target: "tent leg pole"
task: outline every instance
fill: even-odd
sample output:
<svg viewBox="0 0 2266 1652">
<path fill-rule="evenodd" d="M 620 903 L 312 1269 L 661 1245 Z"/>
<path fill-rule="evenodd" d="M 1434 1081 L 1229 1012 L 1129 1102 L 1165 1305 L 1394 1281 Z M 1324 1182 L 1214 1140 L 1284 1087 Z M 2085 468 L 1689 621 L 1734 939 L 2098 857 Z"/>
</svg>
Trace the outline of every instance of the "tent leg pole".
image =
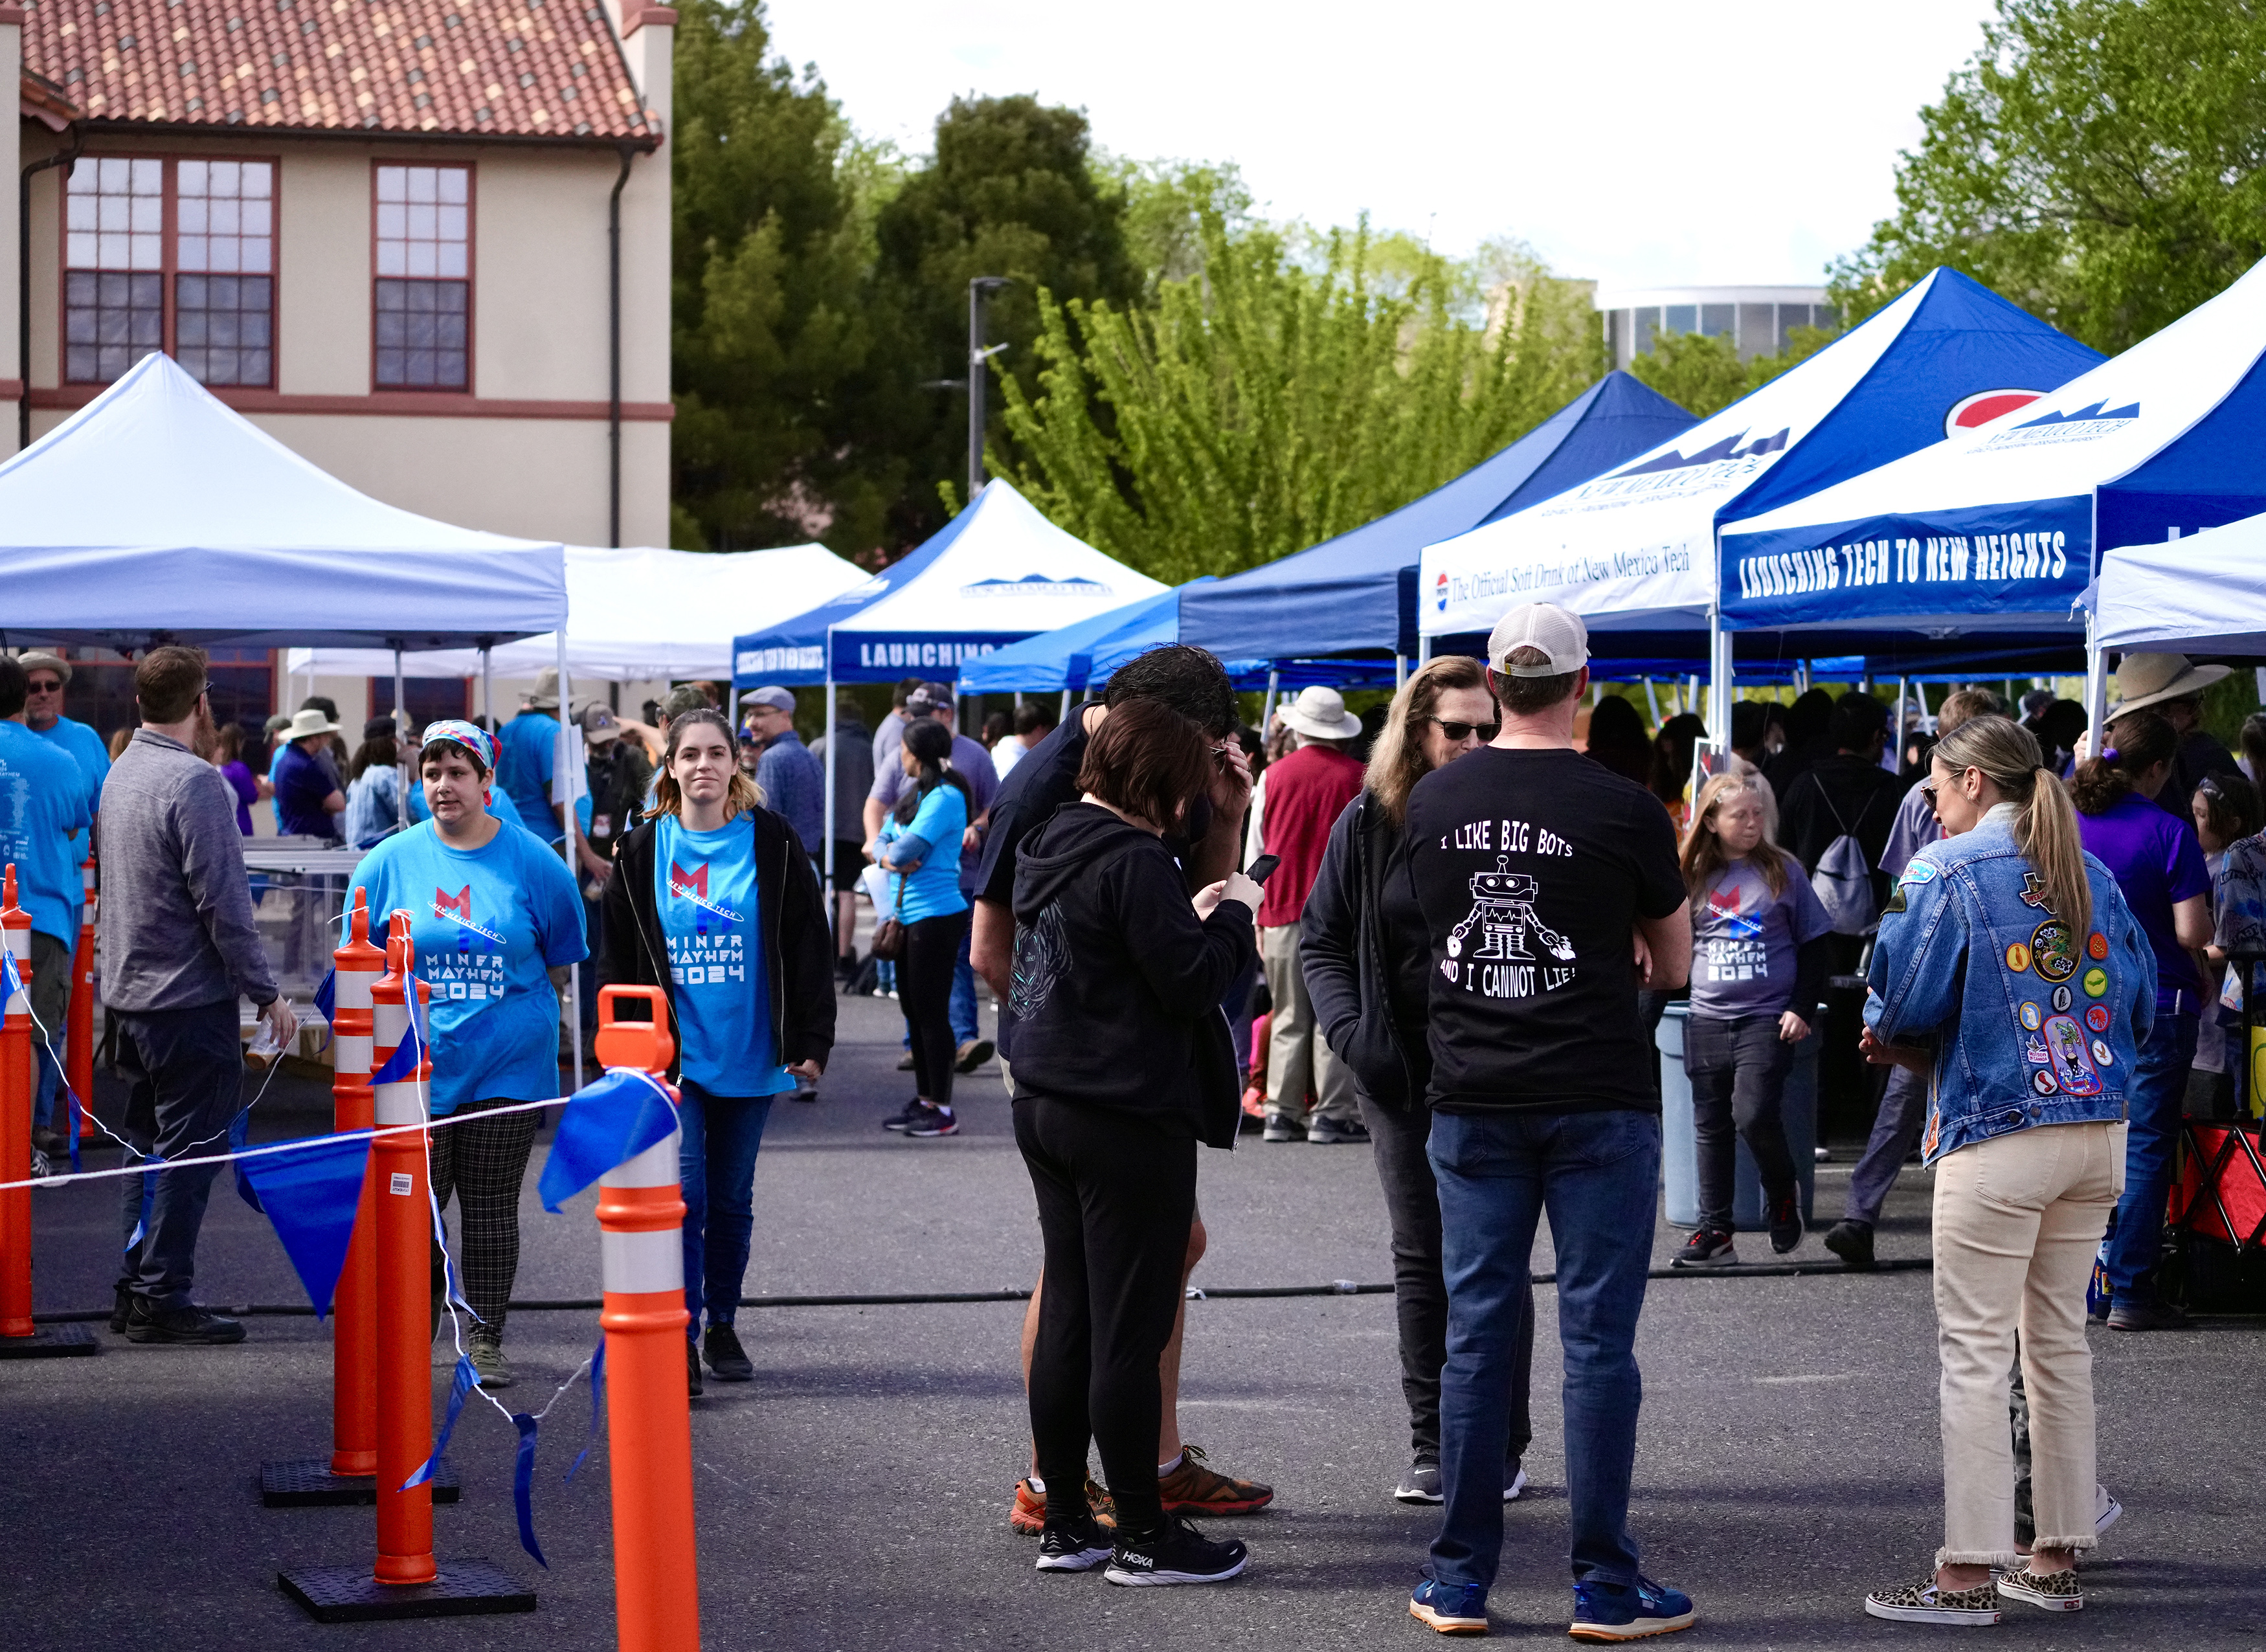
<svg viewBox="0 0 2266 1652">
<path fill-rule="evenodd" d="M 492 660 L 490 645 L 484 642 L 480 648 L 481 680 L 480 713 L 486 725 L 487 731 L 493 734 L 495 730 L 492 703 Z"/>
<path fill-rule="evenodd" d="M 1710 609 L 1710 687 L 1707 717 L 1709 738 L 1720 751 L 1729 751 L 1730 741 L 1730 697 L 1732 690 L 1732 674 L 1729 633 L 1722 628 L 1719 610 Z"/>
<path fill-rule="evenodd" d="M 1653 679 L 1648 675 L 1642 679 L 1653 726 L 1656 731 L 1662 721 L 1658 699 Z"/>
<path fill-rule="evenodd" d="M 397 732 L 397 830 L 405 830 L 408 825 L 407 793 L 411 773 L 407 743 L 409 726 L 406 710 L 406 680 L 402 649 L 398 645 L 394 649 L 394 698 L 393 720 Z"/>
<path fill-rule="evenodd" d="M 1406 684 L 1407 675 L 1407 662 L 1406 656 L 1396 652 L 1394 658 L 1394 680 L 1396 695 Z"/>
<path fill-rule="evenodd" d="M 576 759 L 577 744 L 572 735 L 572 693 L 567 662 L 564 625 L 558 632 L 557 657 L 559 721 L 556 769 L 565 783 L 563 816 L 566 862 L 580 898 L 579 839 L 575 806 L 578 776 L 570 771 Z M 577 1092 L 583 1086 L 584 1076 L 580 990 L 582 962 L 569 965 L 568 1024 L 572 1043 L 574 1082 Z"/>
<path fill-rule="evenodd" d="M 1433 640 L 1429 635 L 1420 636 L 1417 660 L 1419 666 L 1428 663 L 1432 657 Z"/>
<path fill-rule="evenodd" d="M 1888 765 L 1892 772 L 1901 775 L 1906 734 L 1906 702 L 1908 682 L 1906 676 L 1899 675 L 1895 720 L 1896 742 L 1892 762 Z"/>
<path fill-rule="evenodd" d="M 2107 655 L 2098 640 L 2098 626 L 2095 618 L 2089 613 L 2087 621 L 2087 667 L 2086 705 L 2088 731 L 2092 734 L 2090 750 L 2097 757 L 2105 743 L 2105 727 L 2107 713 Z"/>
<path fill-rule="evenodd" d="M 1071 691 L 1065 687 L 1062 694 L 1057 722 L 1066 722 L 1071 713 Z"/>
<path fill-rule="evenodd" d="M 834 888 L 836 828 L 835 819 L 837 760 L 837 726 L 836 691 L 830 664 L 824 683 L 825 705 L 824 720 L 826 754 L 823 780 L 823 795 L 825 828 L 822 857 L 827 888 L 830 892 Z"/>
</svg>

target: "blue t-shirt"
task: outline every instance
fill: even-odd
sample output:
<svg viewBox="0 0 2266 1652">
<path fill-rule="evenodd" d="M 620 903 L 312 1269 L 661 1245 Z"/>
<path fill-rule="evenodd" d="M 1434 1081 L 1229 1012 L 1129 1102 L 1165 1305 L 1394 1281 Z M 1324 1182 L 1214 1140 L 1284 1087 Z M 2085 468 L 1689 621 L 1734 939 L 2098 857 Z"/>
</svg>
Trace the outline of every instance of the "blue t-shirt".
<svg viewBox="0 0 2266 1652">
<path fill-rule="evenodd" d="M 506 822 L 479 851 L 450 847 L 429 822 L 384 839 L 359 863 L 355 884 L 367 890 L 374 939 L 383 932 L 384 916 L 398 908 L 412 913 L 416 975 L 431 985 L 432 1112 L 437 1116 L 474 1100 L 537 1100 L 559 1094 L 559 1001 L 545 972 L 586 958 L 583 901 L 559 857 L 531 835 Z"/>
<path fill-rule="evenodd" d="M 538 711 L 523 711 L 504 725 L 500 734 L 499 786 L 510 796 L 524 828 L 546 842 L 560 841 L 564 831 L 550 801 L 560 725 L 555 718 Z"/>
<path fill-rule="evenodd" d="M 336 839 L 340 835 L 337 818 L 324 808 L 325 800 L 337 788 L 328 767 L 300 746 L 293 743 L 282 752 L 275 767 L 274 781 L 279 830 L 284 835 L 302 835 Z"/>
<path fill-rule="evenodd" d="M 2191 954 L 2176 943 L 2173 909 L 2178 903 L 2210 892 L 2212 883 L 2190 820 L 2169 813 L 2137 792 L 2129 792 L 2099 815 L 2077 815 L 2081 844 L 2108 868 L 2148 939 L 2158 964 L 2158 1008 L 2172 1009 L 2176 995 L 2184 994 L 2180 1006 L 2193 1014 L 2199 1008 L 2203 988 Z"/>
<path fill-rule="evenodd" d="M 960 887 L 960 866 L 962 836 L 968 822 L 967 800 L 958 787 L 947 782 L 937 785 L 925 795 L 910 824 L 900 825 L 893 813 L 884 819 L 881 837 L 885 845 L 903 837 L 919 837 L 926 845 L 918 868 L 909 874 L 895 874 L 897 915 L 904 924 L 967 910 L 969 903 Z"/>
<path fill-rule="evenodd" d="M 91 815 L 81 767 L 65 750 L 35 735 L 21 721 L 0 719 L 0 859 L 17 866 L 18 905 L 31 916 L 33 930 L 73 945 L 78 935 L 83 893 L 79 856 L 73 850 L 76 835 L 90 824 Z"/>
<path fill-rule="evenodd" d="M 91 726 L 62 717 L 47 730 L 30 729 L 36 735 L 68 751 L 87 778 L 87 806 L 91 815 L 99 809 L 101 789 L 112 764 L 101 735 Z M 84 830 L 72 835 L 73 863 L 83 865 L 90 851 L 91 837 Z"/>
<path fill-rule="evenodd" d="M 761 938 L 751 814 L 742 813 L 718 832 L 691 831 L 671 814 L 658 817 L 655 861 L 656 903 L 668 949 L 683 1076 L 713 1094 L 729 1097 L 771 1096 L 793 1088 L 796 1081 L 778 1064 L 771 1036 L 769 988 Z"/>
</svg>

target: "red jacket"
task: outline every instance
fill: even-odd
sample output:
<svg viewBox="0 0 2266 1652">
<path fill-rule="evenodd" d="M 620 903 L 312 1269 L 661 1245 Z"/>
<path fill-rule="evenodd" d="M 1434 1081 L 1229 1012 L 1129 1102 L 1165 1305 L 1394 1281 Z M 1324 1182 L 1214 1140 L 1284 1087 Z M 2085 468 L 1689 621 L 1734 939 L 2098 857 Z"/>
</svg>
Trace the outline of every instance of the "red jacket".
<svg viewBox="0 0 2266 1652">
<path fill-rule="evenodd" d="M 1263 852 L 1279 856 L 1282 863 L 1268 881 L 1257 921 L 1262 928 L 1297 925 L 1319 872 L 1332 827 L 1347 805 L 1363 790 L 1364 766 L 1346 753 L 1327 745 L 1306 745 L 1269 765 L 1265 771 L 1265 797 L 1261 820 Z"/>
</svg>

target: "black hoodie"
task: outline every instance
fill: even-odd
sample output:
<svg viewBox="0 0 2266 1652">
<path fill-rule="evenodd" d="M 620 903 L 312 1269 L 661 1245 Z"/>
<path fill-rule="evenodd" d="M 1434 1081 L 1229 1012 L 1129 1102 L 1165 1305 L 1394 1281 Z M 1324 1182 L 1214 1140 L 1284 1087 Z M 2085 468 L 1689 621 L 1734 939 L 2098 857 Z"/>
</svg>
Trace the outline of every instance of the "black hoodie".
<svg viewBox="0 0 2266 1652">
<path fill-rule="evenodd" d="M 1161 840 L 1098 805 L 1075 801 L 1062 807 L 1020 853 L 1012 900 L 1017 924 L 1011 1005 L 1018 1023 L 1012 1070 L 1017 1098 L 1036 1095 L 1154 1116 L 1217 1144 L 1232 1144 L 1236 1102 L 1233 1060 L 1220 1001 L 1255 960 L 1253 912 L 1239 902 L 1222 902 L 1207 919 L 1196 918 L 1181 871 Z"/>
</svg>

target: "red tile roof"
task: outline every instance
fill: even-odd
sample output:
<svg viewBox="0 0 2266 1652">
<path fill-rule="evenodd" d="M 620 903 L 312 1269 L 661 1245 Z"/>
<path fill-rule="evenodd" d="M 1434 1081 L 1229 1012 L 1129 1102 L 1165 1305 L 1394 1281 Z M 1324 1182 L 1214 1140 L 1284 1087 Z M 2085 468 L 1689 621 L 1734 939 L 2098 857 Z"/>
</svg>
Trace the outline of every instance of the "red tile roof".
<svg viewBox="0 0 2266 1652">
<path fill-rule="evenodd" d="M 642 106 L 603 6 L 591 0 L 23 0 L 25 65 L 55 84 L 89 121 L 288 130 L 656 141 L 659 121 Z"/>
</svg>

